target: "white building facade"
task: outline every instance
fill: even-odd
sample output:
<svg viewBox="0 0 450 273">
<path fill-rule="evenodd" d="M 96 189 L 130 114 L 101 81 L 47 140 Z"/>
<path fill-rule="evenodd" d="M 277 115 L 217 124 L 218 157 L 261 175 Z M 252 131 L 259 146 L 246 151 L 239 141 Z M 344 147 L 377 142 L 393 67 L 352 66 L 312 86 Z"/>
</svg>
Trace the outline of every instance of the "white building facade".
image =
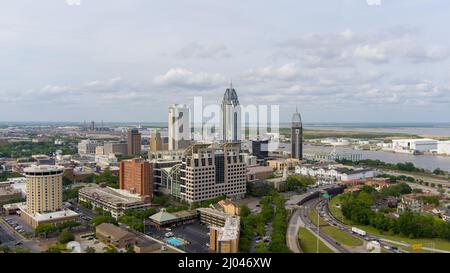
<svg viewBox="0 0 450 273">
<path fill-rule="evenodd" d="M 425 139 L 401 139 L 393 140 L 392 142 L 394 151 L 397 150 L 406 150 L 420 152 L 429 152 L 437 149 L 437 147 L 438 141 L 433 139 L 427 139 L 423 138 Z"/>
</svg>

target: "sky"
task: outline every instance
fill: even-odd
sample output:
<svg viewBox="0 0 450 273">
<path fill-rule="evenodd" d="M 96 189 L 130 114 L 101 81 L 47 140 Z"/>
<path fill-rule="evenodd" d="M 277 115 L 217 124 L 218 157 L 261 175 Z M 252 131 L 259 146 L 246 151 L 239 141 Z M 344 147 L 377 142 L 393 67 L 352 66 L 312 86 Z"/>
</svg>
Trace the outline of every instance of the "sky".
<svg viewBox="0 0 450 273">
<path fill-rule="evenodd" d="M 2 1 L 0 12 L 0 121 L 81 121 L 85 120 L 161 122 L 167 120 L 167 108 L 174 103 L 193 104 L 195 96 L 201 96 L 206 104 L 219 104 L 231 80 L 242 105 L 279 105 L 281 122 L 289 121 L 297 106 L 304 122 L 450 122 L 450 35 L 449 23 L 450 1 L 442 0 L 279 0 L 275 1 L 257 0 L 46 0 Z"/>
</svg>

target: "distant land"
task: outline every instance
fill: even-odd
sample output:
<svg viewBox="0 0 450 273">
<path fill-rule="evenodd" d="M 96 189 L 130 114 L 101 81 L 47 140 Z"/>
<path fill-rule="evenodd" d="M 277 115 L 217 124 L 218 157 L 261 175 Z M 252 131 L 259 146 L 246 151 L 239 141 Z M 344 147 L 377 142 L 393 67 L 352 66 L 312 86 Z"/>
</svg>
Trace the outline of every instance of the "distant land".
<svg viewBox="0 0 450 273">
<path fill-rule="evenodd" d="M 410 135 L 417 136 L 427 136 L 450 137 L 450 122 L 422 122 L 418 123 L 398 122 L 359 122 L 355 123 L 321 122 L 314 123 L 304 122 L 304 128 L 307 130 L 322 130 L 340 132 L 344 133 L 349 132 L 385 133 Z M 82 126 L 85 122 L 66 122 L 62 121 L 58 122 L 51 122 L 39 121 L 35 122 L 17 121 L 0 121 L 0 128 L 4 128 L 10 126 Z M 143 128 L 163 128 L 167 127 L 167 122 L 141 122 L 132 121 L 128 122 L 103 122 L 104 126 L 108 126 L 112 127 L 117 126 L 140 126 Z M 290 122 L 280 122 L 280 128 L 290 128 Z M 101 121 L 95 121 L 97 126 L 100 126 Z M 89 125 L 90 121 L 86 121 L 86 124 Z"/>
</svg>

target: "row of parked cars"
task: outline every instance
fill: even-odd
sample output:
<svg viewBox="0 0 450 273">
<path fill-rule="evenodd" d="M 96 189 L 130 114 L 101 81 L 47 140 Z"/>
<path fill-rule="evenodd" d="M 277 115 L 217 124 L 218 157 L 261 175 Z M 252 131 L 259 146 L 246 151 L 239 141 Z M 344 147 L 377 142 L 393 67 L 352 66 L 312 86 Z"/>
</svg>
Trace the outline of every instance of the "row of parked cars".
<svg viewBox="0 0 450 273">
<path fill-rule="evenodd" d="M 17 222 L 10 218 L 8 218 L 4 220 L 6 221 L 6 222 L 17 231 L 20 233 L 24 233 L 25 231 L 22 226 L 17 223 Z"/>
</svg>

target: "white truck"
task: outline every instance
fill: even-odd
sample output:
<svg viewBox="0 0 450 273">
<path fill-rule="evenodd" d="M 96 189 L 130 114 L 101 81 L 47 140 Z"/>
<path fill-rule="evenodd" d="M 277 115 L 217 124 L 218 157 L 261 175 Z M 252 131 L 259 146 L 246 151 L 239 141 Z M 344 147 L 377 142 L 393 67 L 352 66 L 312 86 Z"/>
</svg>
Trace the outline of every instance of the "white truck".
<svg viewBox="0 0 450 273">
<path fill-rule="evenodd" d="M 352 232 L 358 234 L 362 236 L 366 236 L 367 234 L 365 231 L 355 227 L 352 227 L 351 230 Z"/>
</svg>

